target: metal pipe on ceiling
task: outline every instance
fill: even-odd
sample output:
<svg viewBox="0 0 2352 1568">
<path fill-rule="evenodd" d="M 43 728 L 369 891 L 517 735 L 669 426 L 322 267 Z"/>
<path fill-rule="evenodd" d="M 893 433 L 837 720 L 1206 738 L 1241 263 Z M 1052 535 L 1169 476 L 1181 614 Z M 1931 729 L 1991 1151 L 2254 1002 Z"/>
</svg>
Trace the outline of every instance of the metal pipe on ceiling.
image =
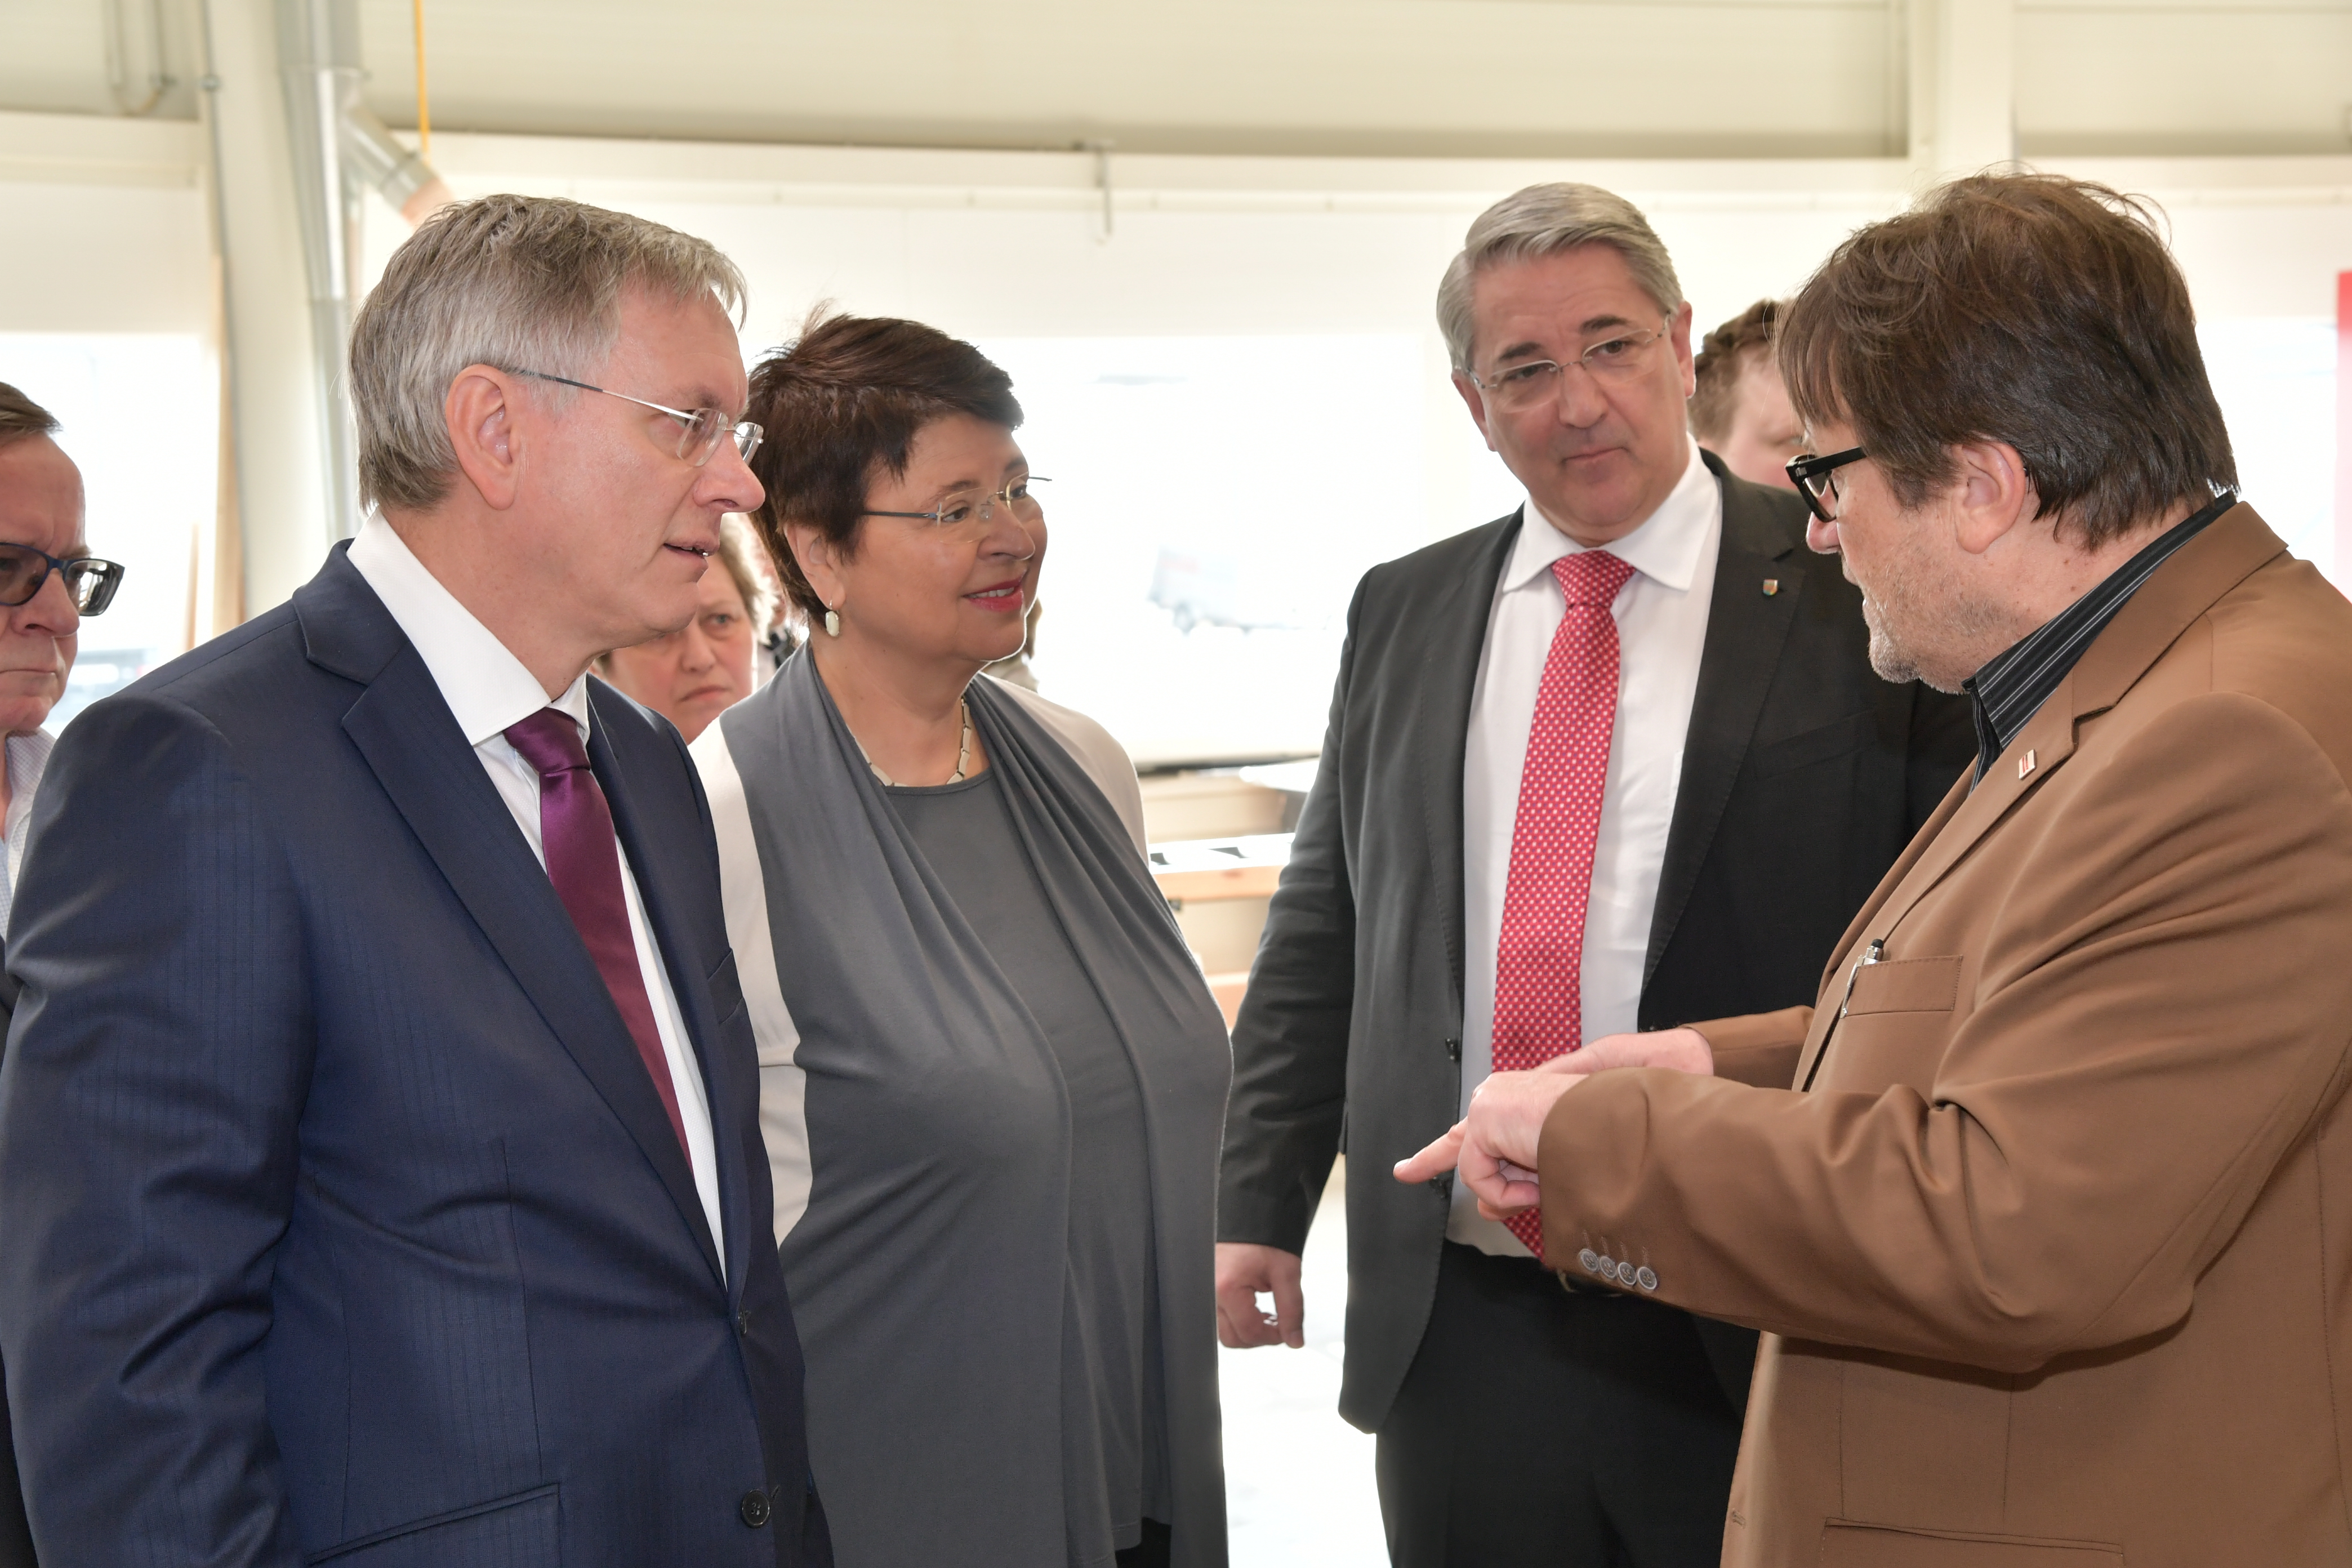
<svg viewBox="0 0 2352 1568">
<path fill-rule="evenodd" d="M 364 203 L 371 193 L 381 195 L 414 224 L 450 198 L 447 188 L 422 157 L 403 146 L 362 100 L 364 79 L 357 0 L 277 0 L 279 54 L 310 296 L 315 373 L 323 433 L 330 539 L 352 536 L 361 521 L 346 360 L 353 304 L 357 296 Z"/>
</svg>

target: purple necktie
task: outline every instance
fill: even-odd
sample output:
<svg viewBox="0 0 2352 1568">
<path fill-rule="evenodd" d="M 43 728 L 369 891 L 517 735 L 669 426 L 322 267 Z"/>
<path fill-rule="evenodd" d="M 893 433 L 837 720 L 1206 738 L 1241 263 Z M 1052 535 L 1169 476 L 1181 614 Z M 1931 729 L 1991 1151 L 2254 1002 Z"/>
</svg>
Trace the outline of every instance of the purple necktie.
<svg viewBox="0 0 2352 1568">
<path fill-rule="evenodd" d="M 545 708 L 503 731 L 517 752 L 540 774 L 542 846 L 548 875 L 598 968 L 651 1078 L 682 1150 L 688 1147 L 679 1107 L 637 955 L 625 902 L 614 827 L 608 803 L 590 767 L 574 719 L 556 708 Z"/>
</svg>

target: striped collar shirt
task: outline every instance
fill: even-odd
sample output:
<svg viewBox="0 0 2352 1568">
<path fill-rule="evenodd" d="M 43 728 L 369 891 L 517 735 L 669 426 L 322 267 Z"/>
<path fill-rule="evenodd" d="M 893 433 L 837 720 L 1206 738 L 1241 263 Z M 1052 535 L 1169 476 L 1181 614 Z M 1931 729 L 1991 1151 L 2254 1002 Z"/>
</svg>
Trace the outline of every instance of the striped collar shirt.
<svg viewBox="0 0 2352 1568">
<path fill-rule="evenodd" d="M 2147 579 L 2174 553 L 2238 501 L 2234 493 L 2224 493 L 2184 521 L 2165 532 L 2063 611 L 1983 666 L 1962 688 L 1970 695 L 1979 750 L 1974 781 L 1982 781 L 2000 754 L 2062 682 L 2083 654 Z"/>
</svg>

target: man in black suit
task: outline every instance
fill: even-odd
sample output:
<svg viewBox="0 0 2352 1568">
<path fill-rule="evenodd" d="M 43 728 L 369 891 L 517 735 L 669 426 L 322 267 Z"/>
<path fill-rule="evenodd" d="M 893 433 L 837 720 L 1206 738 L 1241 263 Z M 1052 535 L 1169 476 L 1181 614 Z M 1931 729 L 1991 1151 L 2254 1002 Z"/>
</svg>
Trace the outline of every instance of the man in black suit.
<svg viewBox="0 0 2352 1568">
<path fill-rule="evenodd" d="M 1541 1233 L 1487 1222 L 1450 1182 L 1403 1187 L 1389 1166 L 1445 1131 L 1490 1070 L 1528 1065 L 1604 1035 L 1806 1002 L 1843 924 L 1973 754 L 1968 711 L 1956 700 L 1872 675 L 1860 598 L 1832 561 L 1805 551 L 1802 503 L 1732 477 L 1686 437 L 1691 316 L 1663 245 L 1629 203 L 1587 185 L 1528 188 L 1481 216 L 1439 290 L 1439 316 L 1470 414 L 1530 495 L 1527 509 L 1368 573 L 1355 597 L 1324 751 L 1240 1014 L 1221 1192 L 1217 1294 L 1225 1344 L 1300 1343 L 1299 1252 L 1335 1152 L 1349 1152 L 1349 1292 L 1342 1415 L 1379 1436 L 1378 1478 L 1392 1560 L 1404 1567 L 1625 1563 L 1653 1568 L 1716 1563 L 1755 1338 L 1622 1292 L 1582 1286 L 1529 1250 Z"/>
<path fill-rule="evenodd" d="M 444 210 L 397 252 L 355 326 L 352 365 L 362 487 L 380 509 L 291 600 L 89 709 L 57 745 L 9 926 L 7 970 L 20 986 L 0 1083 L 0 1332 L 31 1532 L 45 1563 L 402 1568 L 825 1567 L 832 1558 L 804 1445 L 800 1352 L 776 1250 L 754 1045 L 726 934 L 710 815 L 685 746 L 671 725 L 584 675 L 594 655 L 684 625 L 727 512 L 757 508 L 744 369 L 730 314 L 742 279 L 711 246 L 639 219 L 551 198 L 493 196 Z"/>
</svg>

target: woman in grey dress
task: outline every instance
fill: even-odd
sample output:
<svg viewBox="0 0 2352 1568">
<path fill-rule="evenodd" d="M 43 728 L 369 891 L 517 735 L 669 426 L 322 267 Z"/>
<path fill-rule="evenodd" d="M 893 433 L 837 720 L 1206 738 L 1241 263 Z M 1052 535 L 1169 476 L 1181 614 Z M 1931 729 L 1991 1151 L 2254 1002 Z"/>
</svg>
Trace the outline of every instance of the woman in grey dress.
<svg viewBox="0 0 2352 1568">
<path fill-rule="evenodd" d="M 915 322 L 835 316 L 757 367 L 748 416 L 768 432 L 756 468 L 769 498 L 757 520 L 812 636 L 769 685 L 720 717 L 694 745 L 714 814 L 737 976 L 759 1044 L 763 1127 L 775 1175 L 776 1229 L 807 1361 L 810 1447 L 843 1568 L 1222 1565 L 1226 1558 L 1214 1342 L 1213 1202 L 1230 1051 L 1221 1016 L 1147 872 L 1134 770 L 1098 724 L 978 672 L 1020 647 L 1047 540 L 1038 487 L 1013 435 L 1022 417 L 1006 375 L 969 345 Z"/>
</svg>

